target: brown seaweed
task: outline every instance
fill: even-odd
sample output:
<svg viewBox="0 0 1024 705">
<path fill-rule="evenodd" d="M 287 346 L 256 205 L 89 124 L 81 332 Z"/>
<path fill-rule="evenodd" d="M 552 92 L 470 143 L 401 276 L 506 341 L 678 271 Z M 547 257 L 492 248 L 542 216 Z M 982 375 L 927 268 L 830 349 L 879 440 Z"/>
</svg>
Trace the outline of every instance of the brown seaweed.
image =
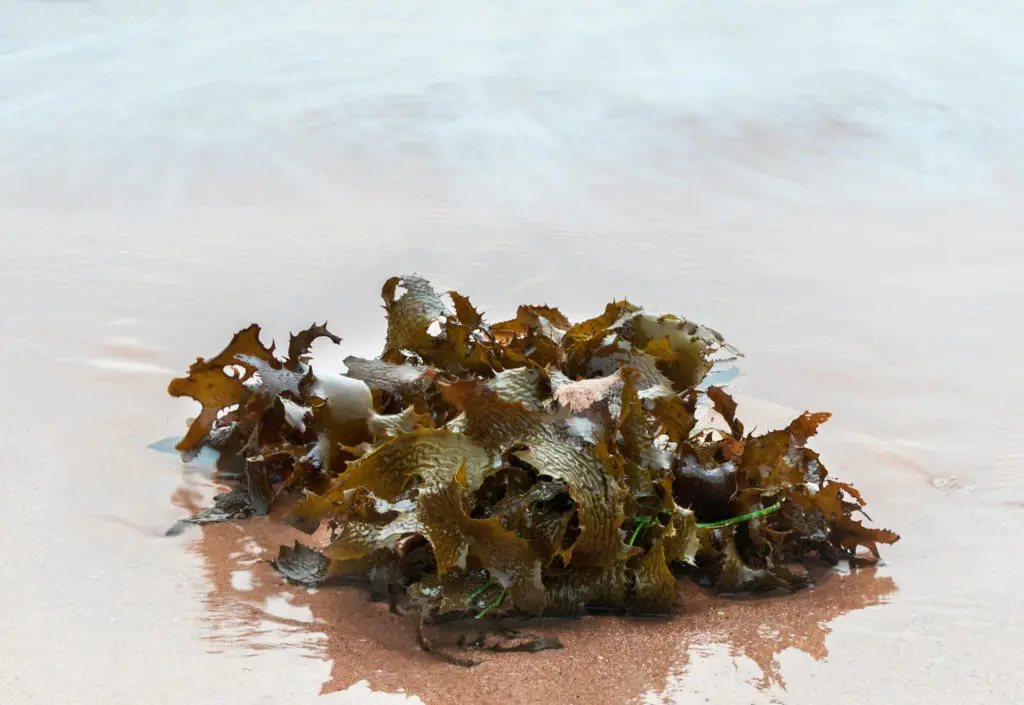
<svg viewBox="0 0 1024 705">
<path fill-rule="evenodd" d="M 205 446 L 216 449 L 231 489 L 188 521 L 204 523 L 265 515 L 273 502 L 291 501 L 288 524 L 329 539 L 321 552 L 304 546 L 284 547 L 274 565 L 287 580 L 312 586 L 331 574 L 368 577 L 376 590 L 420 613 L 419 643 L 431 648 L 422 628 L 440 616 L 578 615 L 594 610 L 664 614 L 679 611 L 676 582 L 687 578 L 725 593 L 801 588 L 811 581 L 802 562 L 878 559 L 878 546 L 899 540 L 891 530 L 869 528 L 856 518 L 866 504 L 856 488 L 833 479 L 807 442 L 830 415 L 806 412 L 785 428 L 757 435 L 747 433 L 730 394 L 703 381 L 718 361 L 739 355 L 716 331 L 680 317 L 651 314 L 627 301 L 613 301 L 597 317 L 574 324 L 555 307 L 521 306 L 513 319 L 491 324 L 461 293 L 438 294 L 422 276 L 390 278 L 382 290 L 388 321 L 386 343 L 379 359 L 346 358 L 347 374 L 317 368 L 309 359 L 310 344 L 319 337 L 341 342 L 321 324 L 292 335 L 285 359 L 261 342 L 258 325 L 238 332 L 223 351 L 209 360 L 199 359 L 168 387 L 171 395 L 193 397 L 203 408 L 177 447 L 188 458 Z M 490 650 L 539 650 L 542 644 Z M 698 408 L 709 409 L 714 419 L 698 418 Z"/>
</svg>

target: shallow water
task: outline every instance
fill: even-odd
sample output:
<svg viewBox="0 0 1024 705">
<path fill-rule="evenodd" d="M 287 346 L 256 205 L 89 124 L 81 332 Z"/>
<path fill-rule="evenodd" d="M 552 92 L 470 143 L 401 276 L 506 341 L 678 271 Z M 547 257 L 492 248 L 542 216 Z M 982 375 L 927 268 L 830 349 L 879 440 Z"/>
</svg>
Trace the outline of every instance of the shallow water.
<svg viewBox="0 0 1024 705">
<path fill-rule="evenodd" d="M 1011 703 L 1024 691 L 1021 531 L 1024 526 L 1024 436 L 1020 421 L 1024 246 L 1020 238 L 1024 132 L 1024 9 L 1017 3 L 834 2 L 742 4 L 597 3 L 555 9 L 539 3 L 251 3 L 43 2 L 0 0 L 0 369 L 9 400 L 0 419 L 0 532 L 8 538 L 0 589 L 10 612 L 0 644 L 0 691 L 12 703 L 365 702 L 399 691 L 428 703 L 561 698 L 584 692 L 589 702 L 906 702 Z M 259 559 L 277 541 L 256 522 L 164 539 L 162 531 L 210 493 L 204 474 L 146 446 L 180 432 L 191 407 L 164 395 L 167 379 L 256 319 L 275 337 L 325 317 L 344 338 L 345 354 L 375 354 L 384 333 L 377 292 L 386 277 L 413 269 L 464 293 L 497 317 L 524 301 L 556 303 L 573 318 L 595 312 L 614 295 L 709 323 L 747 354 L 737 386 L 743 411 L 762 428 L 808 408 L 835 412 L 815 445 L 835 475 L 863 489 L 873 520 L 904 535 L 878 570 L 833 577 L 814 591 L 779 600 L 734 603 L 685 594 L 691 612 L 667 624 L 595 618 L 560 628 L 567 651 L 494 659 L 470 672 L 454 671 L 410 650 L 410 627 L 353 591 L 302 592 L 283 587 Z M 317 348 L 326 361 L 344 354 Z"/>
</svg>

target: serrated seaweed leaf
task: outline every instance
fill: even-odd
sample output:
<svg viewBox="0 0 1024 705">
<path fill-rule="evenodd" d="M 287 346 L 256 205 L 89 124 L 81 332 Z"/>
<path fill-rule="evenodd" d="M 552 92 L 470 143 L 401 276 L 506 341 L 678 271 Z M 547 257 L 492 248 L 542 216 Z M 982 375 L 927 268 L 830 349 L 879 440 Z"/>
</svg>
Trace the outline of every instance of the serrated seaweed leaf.
<svg viewBox="0 0 1024 705">
<path fill-rule="evenodd" d="M 327 338 L 336 344 L 341 344 L 341 338 L 329 332 L 326 321 L 322 324 L 313 324 L 306 329 L 290 336 L 288 351 L 287 367 L 294 369 L 303 362 L 305 357 L 309 354 L 314 341 L 322 337 Z"/>
<path fill-rule="evenodd" d="M 321 553 L 296 541 L 293 547 L 281 546 L 278 557 L 270 562 L 273 566 L 288 582 L 309 587 L 314 587 L 320 584 L 326 578 L 330 562 L 328 558 Z"/>
</svg>

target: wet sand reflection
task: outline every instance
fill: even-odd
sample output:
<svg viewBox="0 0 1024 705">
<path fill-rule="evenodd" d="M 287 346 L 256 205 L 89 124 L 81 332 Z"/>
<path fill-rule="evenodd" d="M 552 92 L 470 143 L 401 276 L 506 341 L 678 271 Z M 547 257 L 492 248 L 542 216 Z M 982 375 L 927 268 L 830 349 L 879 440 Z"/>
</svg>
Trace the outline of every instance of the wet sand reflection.
<svg viewBox="0 0 1024 705">
<path fill-rule="evenodd" d="M 374 690 L 414 694 L 428 703 L 509 700 L 509 684 L 515 684 L 516 702 L 578 703 L 629 702 L 665 688 L 669 678 L 700 678 L 685 669 L 690 650 L 707 645 L 724 645 L 734 659 L 750 659 L 760 670 L 759 688 L 786 687 L 778 656 L 787 649 L 798 649 L 818 661 L 826 660 L 830 622 L 840 615 L 884 602 L 897 589 L 891 578 L 879 576 L 874 568 L 826 574 L 814 589 L 790 595 L 748 599 L 717 598 L 684 581 L 679 588 L 685 611 L 680 617 L 665 619 L 598 616 L 575 620 L 543 619 L 514 625 L 535 634 L 559 637 L 566 649 L 532 654 L 472 654 L 481 663 L 471 670 L 448 665 L 416 649 L 413 618 L 390 614 L 386 604 L 370 602 L 367 589 L 347 584 L 310 591 L 286 584 L 268 564 L 280 545 L 299 540 L 316 546 L 318 537 L 309 537 L 280 524 L 276 515 L 230 524 L 214 524 L 196 530 L 189 549 L 201 556 L 211 585 L 207 597 L 210 651 L 242 648 L 255 655 L 268 648 L 291 649 L 301 656 L 333 660 L 331 676 L 322 686 L 321 693 L 337 692 L 365 679 Z M 482 626 L 465 622 L 435 627 L 431 636 L 442 648 L 454 650 L 459 635 L 476 636 Z M 196 499 L 194 491 L 181 489 L 174 500 Z"/>
</svg>

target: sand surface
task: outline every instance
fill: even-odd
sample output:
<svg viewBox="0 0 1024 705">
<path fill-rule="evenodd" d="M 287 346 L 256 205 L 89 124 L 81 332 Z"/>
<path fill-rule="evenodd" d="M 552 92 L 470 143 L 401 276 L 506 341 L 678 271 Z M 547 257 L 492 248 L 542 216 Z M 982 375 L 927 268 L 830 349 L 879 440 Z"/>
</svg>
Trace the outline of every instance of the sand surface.
<svg viewBox="0 0 1024 705">
<path fill-rule="evenodd" d="M 0 588 L 6 611 L 0 636 L 0 701 L 15 704 L 498 703 L 1015 703 L 1024 693 L 1024 610 L 1021 606 L 1024 430 L 1024 246 L 1020 200 L 1024 190 L 1024 6 L 1015 2 L 514 3 L 29 1 L 0 0 L 0 376 L 7 396 L 0 419 L 0 533 L 5 539 Z M 344 339 L 342 351 L 317 347 L 322 364 L 378 352 L 385 328 L 377 294 L 384 278 L 410 270 L 462 291 L 496 317 L 525 302 L 555 304 L 578 319 L 617 296 L 709 323 L 747 354 L 735 386 L 749 426 L 779 423 L 807 408 L 835 413 L 815 445 L 834 474 L 864 491 L 873 520 L 904 535 L 879 568 L 831 575 L 814 590 L 784 598 L 729 602 L 683 587 L 687 613 L 672 621 L 594 618 L 539 627 L 563 638 L 565 651 L 495 657 L 469 672 L 446 666 L 412 649 L 411 625 L 349 588 L 310 593 L 283 585 L 263 561 L 286 536 L 263 519 L 164 538 L 162 531 L 212 494 L 207 472 L 148 446 L 181 433 L 191 405 L 165 396 L 166 381 L 253 320 L 275 336 L 326 318 Z"/>
</svg>

